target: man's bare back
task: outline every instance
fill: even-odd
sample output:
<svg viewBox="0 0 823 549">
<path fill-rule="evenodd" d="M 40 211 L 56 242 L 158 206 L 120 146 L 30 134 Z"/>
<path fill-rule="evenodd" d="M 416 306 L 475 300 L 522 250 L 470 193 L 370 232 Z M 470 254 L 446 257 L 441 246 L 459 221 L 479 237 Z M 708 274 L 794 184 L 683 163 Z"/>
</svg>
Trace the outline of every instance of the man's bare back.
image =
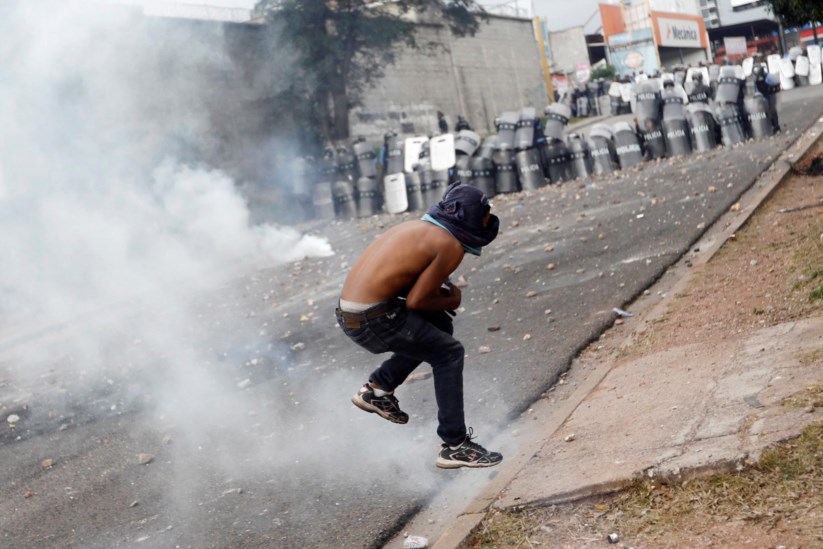
<svg viewBox="0 0 823 549">
<path fill-rule="evenodd" d="M 396 226 L 377 238 L 368 246 L 347 277 L 340 297 L 344 300 L 361 303 L 375 303 L 387 301 L 406 292 L 406 307 L 411 310 L 452 310 L 459 307 L 461 298 L 459 289 L 452 286 L 448 292 L 441 291 L 441 287 L 451 273 L 458 267 L 464 256 L 464 251 L 460 242 L 446 230 L 426 221 L 407 221 Z"/>
</svg>

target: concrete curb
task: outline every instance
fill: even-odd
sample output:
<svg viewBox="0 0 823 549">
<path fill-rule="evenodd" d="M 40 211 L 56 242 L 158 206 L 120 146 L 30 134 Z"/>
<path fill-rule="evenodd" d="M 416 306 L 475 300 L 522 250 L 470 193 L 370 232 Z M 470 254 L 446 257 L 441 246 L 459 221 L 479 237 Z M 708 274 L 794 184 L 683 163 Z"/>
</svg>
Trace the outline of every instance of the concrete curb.
<svg viewBox="0 0 823 549">
<path fill-rule="evenodd" d="M 567 400 L 554 404 L 551 411 L 546 401 L 535 402 L 535 414 L 543 418 L 538 427 L 526 428 L 523 437 L 530 441 L 520 447 L 517 455 L 506 459 L 492 480 L 473 496 L 457 519 L 443 529 L 431 547 L 438 549 L 460 549 L 481 524 L 487 513 L 511 482 L 545 444 L 548 439 L 564 424 L 584 400 L 603 380 L 614 367 L 616 354 L 604 360 L 588 375 Z M 759 206 L 769 198 L 790 173 L 793 162 L 799 160 L 820 140 L 823 133 L 823 117 L 800 135 L 757 179 L 740 198 L 740 211 L 728 211 L 717 219 L 691 248 L 692 253 L 683 254 L 652 287 L 666 286 L 666 292 L 674 294 L 686 287 L 694 276 L 695 266 L 706 264 L 729 239 L 747 223 Z M 573 491 L 548 495 L 541 505 L 567 503 L 584 498 L 618 491 L 631 484 L 642 470 L 632 477 L 614 478 L 607 482 L 581 486 Z M 633 309 L 642 319 L 621 346 L 629 345 L 637 333 L 655 319 L 663 315 L 668 307 L 668 302 L 645 303 L 642 295 L 635 300 Z M 679 476 L 697 477 L 732 469 L 741 461 L 725 459 L 679 471 Z M 456 503 L 441 494 L 424 510 L 405 526 L 408 531 L 423 530 L 414 526 L 431 516 L 436 516 L 438 507 L 447 505 L 453 508 Z M 402 546 L 403 535 L 399 534 L 387 546 Z M 433 520 L 428 518 L 429 530 Z"/>
</svg>

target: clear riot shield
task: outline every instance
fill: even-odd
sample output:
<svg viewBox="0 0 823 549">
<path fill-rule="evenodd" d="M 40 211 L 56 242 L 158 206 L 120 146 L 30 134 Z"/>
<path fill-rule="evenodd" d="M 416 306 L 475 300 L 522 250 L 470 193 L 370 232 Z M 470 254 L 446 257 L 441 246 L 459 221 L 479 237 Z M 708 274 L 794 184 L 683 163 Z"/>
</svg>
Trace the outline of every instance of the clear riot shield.
<svg viewBox="0 0 823 549">
<path fill-rule="evenodd" d="M 404 170 L 404 159 L 403 142 L 395 136 L 385 141 L 385 174 L 393 174 L 402 173 Z"/>
<path fill-rule="evenodd" d="M 676 89 L 664 90 L 663 95 L 664 106 L 663 107 L 663 129 L 668 155 L 669 157 L 690 154 L 692 150 L 690 138 L 690 132 L 687 120 L 685 107 L 683 99 Z"/>
<path fill-rule="evenodd" d="M 499 143 L 497 135 L 489 135 L 482 143 L 479 152 L 477 152 L 477 156 L 488 159 L 489 161 L 493 161 L 494 153 Z"/>
<path fill-rule="evenodd" d="M 614 125 L 613 130 L 615 149 L 621 169 L 627 169 L 640 164 L 643 160 L 643 156 L 641 147 L 638 136 L 630 125 L 625 122 L 619 122 Z"/>
<path fill-rule="evenodd" d="M 543 148 L 543 160 L 546 172 L 551 183 L 558 183 L 570 180 L 572 176 L 570 166 L 570 161 L 566 144 L 564 140 L 555 140 L 553 141 L 547 141 Z"/>
<path fill-rule="evenodd" d="M 737 103 L 738 96 L 740 91 L 741 81 L 736 74 L 735 68 L 730 66 L 725 66 L 721 68 L 714 100 L 719 103 Z"/>
<path fill-rule="evenodd" d="M 760 139 L 771 136 L 774 133 L 769 115 L 769 100 L 759 93 L 752 96 L 747 96 L 744 101 L 744 106 L 749 127 L 753 138 Z"/>
<path fill-rule="evenodd" d="M 356 187 L 356 191 L 357 213 L 358 217 L 368 217 L 380 213 L 382 205 L 382 195 L 379 190 L 376 178 L 366 177 L 362 177 L 357 180 Z"/>
<path fill-rule="evenodd" d="M 494 174 L 495 182 L 495 188 L 498 193 L 508 193 L 517 192 L 520 190 L 518 182 L 517 173 L 514 164 L 510 164 L 506 165 L 496 165 Z"/>
<path fill-rule="evenodd" d="M 588 136 L 589 142 L 589 147 L 591 155 L 593 172 L 598 175 L 608 174 L 619 169 L 614 149 L 613 138 L 611 130 L 606 125 L 598 124 L 593 127 Z"/>
<path fill-rule="evenodd" d="M 487 197 L 491 197 L 496 195 L 494 171 L 494 165 L 490 158 L 475 156 L 470 159 L 470 168 L 472 172 L 470 183 L 483 190 Z"/>
<path fill-rule="evenodd" d="M 661 100 L 654 85 L 649 81 L 645 81 L 639 85 L 635 97 L 636 108 L 635 113 L 641 126 L 647 120 L 651 120 L 656 122 L 660 120 L 661 112 Z"/>
<path fill-rule="evenodd" d="M 529 107 L 520 110 L 515 132 L 514 145 L 515 150 L 521 150 L 534 147 L 534 132 L 536 116 L 536 109 Z"/>
<path fill-rule="evenodd" d="M 397 214 L 406 211 L 409 207 L 405 178 L 405 174 L 401 173 L 393 173 L 384 177 L 384 190 L 386 210 L 392 214 Z"/>
<path fill-rule="evenodd" d="M 357 213 L 357 209 L 355 197 L 354 188 L 351 181 L 340 179 L 333 184 L 333 191 L 335 211 L 336 217 L 340 219 L 352 219 L 356 217 Z"/>
<path fill-rule="evenodd" d="M 360 177 L 376 178 L 377 174 L 375 161 L 376 155 L 374 151 L 374 147 L 364 140 L 353 143 L 353 150 L 357 166 Z"/>
<path fill-rule="evenodd" d="M 694 151 L 702 152 L 708 151 L 717 147 L 715 121 L 712 113 L 708 105 L 704 103 L 690 103 L 687 107 L 689 114 L 690 129 Z"/>
<path fill-rule="evenodd" d="M 423 148 L 423 144 L 428 142 L 428 137 L 422 136 L 417 136 L 406 138 L 404 144 L 404 171 L 411 174 L 414 170 L 414 166 L 419 162 L 420 153 Z"/>
<path fill-rule="evenodd" d="M 545 180 L 540 162 L 540 157 L 539 152 L 535 147 L 521 150 L 515 153 L 515 164 L 517 169 L 518 177 L 521 189 L 526 190 L 535 190 L 545 185 Z"/>
<path fill-rule="evenodd" d="M 338 168 L 338 176 L 352 183 L 356 180 L 356 160 L 354 155 L 346 146 L 339 146 L 336 151 Z"/>
<path fill-rule="evenodd" d="M 591 176 L 593 172 L 590 150 L 587 143 L 577 134 L 569 134 L 567 145 L 572 172 L 574 178 L 587 178 Z"/>
<path fill-rule="evenodd" d="M 503 112 L 495 122 L 498 138 L 501 145 L 506 145 L 510 148 L 514 148 L 515 144 L 515 134 L 519 117 L 519 113 L 515 112 Z"/>
<path fill-rule="evenodd" d="M 424 200 L 422 192 L 422 176 L 420 171 L 416 170 L 411 173 L 405 173 L 407 195 L 408 207 L 408 211 L 418 211 L 424 209 Z"/>
<path fill-rule="evenodd" d="M 564 138 L 563 134 L 566 127 L 571 116 L 571 110 L 567 105 L 560 103 L 554 103 L 545 108 L 546 120 L 544 130 L 544 135 L 549 141 L 554 140 L 558 140 L 562 141 Z"/>
<path fill-rule="evenodd" d="M 519 189 L 517 175 L 514 162 L 514 151 L 509 144 L 498 142 L 494 151 L 493 160 L 495 168 L 495 187 L 498 193 L 502 193 L 517 192 Z"/>
<path fill-rule="evenodd" d="M 647 157 L 651 159 L 663 158 L 666 154 L 666 149 L 661 122 L 661 100 L 654 84 L 650 80 L 641 83 L 635 97 L 636 113 L 640 133 L 642 137 Z"/>
<path fill-rule="evenodd" d="M 741 125 L 738 110 L 736 104 L 722 103 L 716 104 L 716 117 L 721 130 L 722 143 L 726 146 L 732 146 L 745 141 L 745 134 Z"/>
<path fill-rule="evenodd" d="M 456 157 L 454 135 L 450 133 L 446 133 L 430 138 L 429 145 L 431 168 L 434 171 L 440 171 L 447 170 L 455 165 L 456 161 Z"/>
<path fill-rule="evenodd" d="M 692 82 L 694 78 L 694 74 L 699 72 L 702 76 L 704 84 L 708 85 L 710 81 L 709 73 L 709 69 L 706 67 L 692 67 L 687 70 L 686 78 L 686 82 Z"/>
<path fill-rule="evenodd" d="M 454 140 L 454 149 L 458 155 L 464 155 L 469 157 L 473 156 L 480 146 L 481 142 L 481 138 L 476 132 L 469 130 L 461 130 L 456 136 Z"/>
</svg>

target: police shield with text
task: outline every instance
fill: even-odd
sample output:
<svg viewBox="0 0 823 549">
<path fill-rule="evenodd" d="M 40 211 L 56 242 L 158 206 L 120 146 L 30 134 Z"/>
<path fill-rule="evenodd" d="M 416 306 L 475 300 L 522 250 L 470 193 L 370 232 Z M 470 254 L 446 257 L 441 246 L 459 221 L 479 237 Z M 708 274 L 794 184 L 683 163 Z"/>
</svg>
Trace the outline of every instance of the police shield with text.
<svg viewBox="0 0 823 549">
<path fill-rule="evenodd" d="M 684 104 L 684 98 L 685 92 L 671 80 L 666 80 L 664 84 L 664 89 L 662 93 L 663 107 L 663 129 L 669 157 L 688 154 L 692 151 L 689 126 L 686 117 L 686 112 Z"/>
<path fill-rule="evenodd" d="M 655 82 L 647 79 L 639 84 L 635 99 L 638 129 L 643 141 L 646 158 L 651 159 L 663 158 L 666 154 L 666 150 L 661 121 L 661 99 Z"/>
</svg>

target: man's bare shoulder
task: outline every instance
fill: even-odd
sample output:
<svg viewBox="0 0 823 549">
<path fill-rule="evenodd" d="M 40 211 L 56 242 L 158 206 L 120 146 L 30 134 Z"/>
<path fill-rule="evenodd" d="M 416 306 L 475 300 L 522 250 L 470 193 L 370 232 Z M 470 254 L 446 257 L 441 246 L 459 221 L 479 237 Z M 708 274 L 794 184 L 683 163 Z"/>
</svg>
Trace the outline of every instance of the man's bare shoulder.
<svg viewBox="0 0 823 549">
<path fill-rule="evenodd" d="M 402 223 L 394 227 L 382 235 L 381 238 L 387 237 L 394 239 L 424 242 L 428 245 L 434 245 L 457 249 L 462 249 L 460 242 L 450 233 L 446 230 L 440 227 L 428 222 L 420 220 L 410 220 Z"/>
</svg>

